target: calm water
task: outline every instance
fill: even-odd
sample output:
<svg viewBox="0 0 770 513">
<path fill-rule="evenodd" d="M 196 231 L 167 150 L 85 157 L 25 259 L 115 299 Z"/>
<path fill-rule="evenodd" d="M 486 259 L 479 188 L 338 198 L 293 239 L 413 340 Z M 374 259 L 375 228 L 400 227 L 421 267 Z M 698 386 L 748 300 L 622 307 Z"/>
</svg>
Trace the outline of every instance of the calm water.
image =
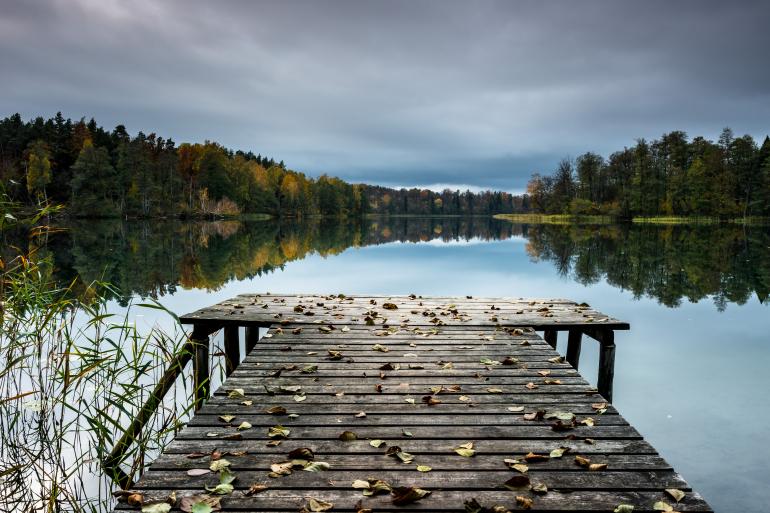
<svg viewBox="0 0 770 513">
<path fill-rule="evenodd" d="M 179 315 L 245 292 L 292 292 L 561 297 L 587 303 L 631 324 L 631 331 L 616 334 L 615 406 L 718 511 L 766 511 L 769 503 L 767 434 L 770 423 L 770 350 L 768 293 L 770 289 L 770 232 L 767 227 L 527 226 L 479 218 L 475 219 L 400 219 L 354 223 L 314 222 L 299 224 L 269 222 L 184 224 L 180 223 L 105 223 L 77 225 L 48 241 L 60 278 L 107 279 L 127 291 L 110 305 L 117 312 L 130 296 L 153 296 Z M 598 346 L 588 339 L 584 344 L 580 371 L 595 384 Z M 148 325 L 163 320 L 144 310 L 136 321 Z"/>
</svg>

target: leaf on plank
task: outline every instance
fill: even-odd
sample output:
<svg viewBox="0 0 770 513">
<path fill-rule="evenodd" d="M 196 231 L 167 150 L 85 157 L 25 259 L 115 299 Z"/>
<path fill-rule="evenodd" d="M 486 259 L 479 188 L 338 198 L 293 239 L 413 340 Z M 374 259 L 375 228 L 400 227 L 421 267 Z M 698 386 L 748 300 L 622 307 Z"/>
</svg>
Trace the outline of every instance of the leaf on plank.
<svg viewBox="0 0 770 513">
<path fill-rule="evenodd" d="M 329 463 L 320 461 L 312 461 L 314 462 L 309 462 L 304 466 L 303 466 L 302 470 L 312 472 L 318 472 L 322 471 L 329 470 L 331 466 Z"/>
<path fill-rule="evenodd" d="M 634 505 L 622 504 L 618 504 L 618 505 L 613 511 L 613 513 L 633 513 L 634 509 Z"/>
<path fill-rule="evenodd" d="M 532 483 L 531 487 L 531 491 L 535 493 L 541 494 L 545 494 L 549 491 L 545 483 L 541 482 L 535 482 L 537 483 Z"/>
<path fill-rule="evenodd" d="M 530 480 L 528 476 L 524 474 L 516 474 L 509 479 L 505 482 L 503 484 L 504 487 L 510 490 L 518 490 L 530 486 Z"/>
<path fill-rule="evenodd" d="M 293 460 L 297 459 L 301 459 L 310 461 L 314 460 L 314 452 L 309 448 L 305 447 L 301 447 L 290 451 L 288 454 L 288 457 Z"/>
<path fill-rule="evenodd" d="M 549 456 L 530 452 L 524 456 L 524 459 L 528 462 L 540 462 L 549 460 Z"/>
<path fill-rule="evenodd" d="M 285 415 L 288 413 L 286 408 L 282 406 L 275 406 L 265 410 L 265 412 L 269 414 L 278 416 Z"/>
<path fill-rule="evenodd" d="M 379 439 L 374 439 L 369 442 L 369 444 L 373 447 L 378 448 L 387 443 L 383 440 Z"/>
<path fill-rule="evenodd" d="M 570 447 L 558 447 L 560 448 L 553 449 L 550 453 L 550 458 L 560 458 L 566 453 L 570 451 Z"/>
<path fill-rule="evenodd" d="M 575 459 L 575 463 L 580 466 L 585 467 L 587 468 L 591 463 L 590 459 L 576 454 Z"/>
<path fill-rule="evenodd" d="M 396 446 L 390 446 L 386 451 L 386 455 L 395 457 L 407 465 L 413 461 L 414 457 L 413 455 L 407 452 L 403 451 L 400 447 Z"/>
<path fill-rule="evenodd" d="M 222 458 L 211 462 L 209 467 L 212 472 L 219 472 L 227 468 L 232 464 L 226 459 Z"/>
<path fill-rule="evenodd" d="M 392 490 L 392 501 L 394 505 L 403 505 L 418 501 L 430 494 L 430 491 L 412 486 L 410 487 L 397 487 Z"/>
<path fill-rule="evenodd" d="M 682 491 L 678 489 L 668 488 L 670 489 L 665 489 L 665 493 L 667 494 L 674 499 L 677 503 L 681 501 L 686 495 L 685 492 Z"/>
<path fill-rule="evenodd" d="M 226 423 L 230 423 L 232 420 L 236 418 L 234 415 L 222 415 L 218 417 L 219 420 Z"/>
<path fill-rule="evenodd" d="M 524 407 L 522 406 L 511 406 L 507 407 L 507 410 L 511 412 L 520 412 L 524 411 Z"/>
<path fill-rule="evenodd" d="M 441 403 L 442 401 L 431 395 L 427 395 L 429 396 L 423 396 L 421 401 L 429 406 L 433 406 Z"/>
<path fill-rule="evenodd" d="M 155 503 L 142 506 L 141 511 L 143 513 L 168 513 L 171 509 L 171 505 L 165 502 L 158 502 L 160 503 Z"/>
<path fill-rule="evenodd" d="M 247 430 L 252 428 L 252 426 L 249 422 L 245 421 L 244 421 L 236 428 L 240 431 Z"/>
<path fill-rule="evenodd" d="M 350 431 L 343 431 L 338 437 L 339 440 L 347 442 L 357 440 L 358 438 L 356 434 L 354 432 Z"/>
<path fill-rule="evenodd" d="M 244 389 L 240 388 L 236 388 L 229 391 L 228 396 L 230 398 L 243 398 L 245 397 L 245 393 Z"/>
<path fill-rule="evenodd" d="M 473 457 L 475 454 L 474 446 L 473 442 L 468 442 L 457 447 L 453 449 L 458 455 L 465 457 Z"/>
<path fill-rule="evenodd" d="M 328 511 L 332 509 L 334 505 L 333 503 L 314 498 L 311 497 L 308 501 L 307 508 L 312 512 L 321 512 Z"/>
<path fill-rule="evenodd" d="M 432 467 L 425 465 L 419 465 L 415 468 L 420 472 L 430 472 L 432 469 Z"/>
<path fill-rule="evenodd" d="M 524 414 L 523 417 L 524 420 L 531 421 L 539 420 L 543 419 L 543 418 L 545 414 L 545 410 L 537 410 L 537 411 Z"/>
<path fill-rule="evenodd" d="M 493 387 L 492 388 L 488 388 L 486 389 L 488 393 L 496 394 L 503 393 L 503 390 L 499 388 Z"/>
<path fill-rule="evenodd" d="M 206 494 L 199 494 L 197 495 L 181 497 L 179 505 L 180 510 L 186 513 L 196 513 L 199 511 L 205 511 L 200 507 L 203 505 L 210 507 L 209 511 L 217 511 L 221 510 L 220 498 L 211 496 Z M 198 509 L 194 509 L 197 505 Z"/>
<path fill-rule="evenodd" d="M 318 365 L 307 365 L 300 370 L 301 373 L 306 374 L 316 373 L 318 369 Z"/>
<path fill-rule="evenodd" d="M 288 437 L 290 433 L 289 429 L 280 425 L 275 425 L 277 426 L 270 427 L 268 431 L 268 436 L 272 438 L 284 438 Z"/>
<path fill-rule="evenodd" d="M 262 492 L 268 489 L 268 485 L 260 483 L 255 483 L 251 485 L 250 485 L 249 489 L 245 492 L 244 491 L 244 495 L 248 496 L 252 496 Z"/>
<path fill-rule="evenodd" d="M 653 504 L 653 505 L 652 509 L 656 511 L 669 512 L 673 512 L 674 508 L 670 505 L 667 503 L 663 501 L 658 501 Z"/>
<path fill-rule="evenodd" d="M 374 351 L 381 352 L 389 352 L 389 349 L 386 347 L 380 344 L 376 344 L 372 346 L 372 350 Z"/>
<path fill-rule="evenodd" d="M 528 389 L 533 390 L 538 388 L 538 385 L 534 384 L 533 382 L 529 382 L 524 386 Z"/>
<path fill-rule="evenodd" d="M 485 357 L 484 357 L 480 359 L 480 363 L 484 365 L 494 366 L 501 365 L 501 362 Z"/>
<path fill-rule="evenodd" d="M 208 474 L 212 472 L 210 469 L 208 469 L 195 468 L 187 471 L 187 475 L 193 477 L 195 477 Z"/>
<path fill-rule="evenodd" d="M 516 496 L 515 499 L 518 505 L 523 509 L 531 509 L 534 503 L 533 499 L 523 496 Z"/>
</svg>

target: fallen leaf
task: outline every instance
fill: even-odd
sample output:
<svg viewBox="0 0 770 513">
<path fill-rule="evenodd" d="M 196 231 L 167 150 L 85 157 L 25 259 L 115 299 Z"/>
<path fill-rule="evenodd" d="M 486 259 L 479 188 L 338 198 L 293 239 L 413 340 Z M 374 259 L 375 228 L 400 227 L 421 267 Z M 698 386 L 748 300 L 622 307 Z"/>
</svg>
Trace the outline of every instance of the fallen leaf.
<svg viewBox="0 0 770 513">
<path fill-rule="evenodd" d="M 553 449 L 550 453 L 550 458 L 560 458 L 562 457 L 564 453 L 569 452 L 570 448 L 566 447 L 560 447 L 556 449 Z"/>
<path fill-rule="evenodd" d="M 413 486 L 411 487 L 400 487 L 392 489 L 392 502 L 396 505 L 405 505 L 419 500 L 430 494 L 430 491 L 418 488 Z"/>
<path fill-rule="evenodd" d="M 594 463 L 589 465 L 589 468 L 588 466 L 589 471 L 598 471 L 607 469 L 608 464 L 604 463 Z"/>
<path fill-rule="evenodd" d="M 187 475 L 190 476 L 194 477 L 204 475 L 211 473 L 211 469 L 203 469 L 198 468 L 194 469 L 191 469 L 187 471 Z"/>
<path fill-rule="evenodd" d="M 222 415 L 217 418 L 223 422 L 228 423 L 232 421 L 236 417 L 233 415 Z"/>
<path fill-rule="evenodd" d="M 266 413 L 273 415 L 286 415 L 287 411 L 285 407 L 281 406 L 275 406 L 265 410 Z"/>
<path fill-rule="evenodd" d="M 547 461 L 550 457 L 546 455 L 537 454 L 530 452 L 528 454 L 524 456 L 524 459 L 528 462 L 536 462 Z"/>
<path fill-rule="evenodd" d="M 245 397 L 245 393 L 244 389 L 240 388 L 236 388 L 232 390 L 228 393 L 228 397 L 231 398 L 243 398 Z"/>
<path fill-rule="evenodd" d="M 213 472 L 219 472 L 226 469 L 231 465 L 229 461 L 223 458 L 213 461 L 212 461 L 209 468 Z"/>
<path fill-rule="evenodd" d="M 327 470 L 331 467 L 329 463 L 319 461 L 311 462 L 304 466 L 302 470 L 312 472 L 318 472 Z"/>
<path fill-rule="evenodd" d="M 665 492 L 674 499 L 677 503 L 681 501 L 686 495 L 685 492 L 682 491 L 678 489 L 665 489 Z"/>
<path fill-rule="evenodd" d="M 143 513 L 168 513 L 171 509 L 171 505 L 165 502 L 157 503 L 142 506 L 141 511 Z"/>
<path fill-rule="evenodd" d="M 311 512 L 321 512 L 331 510 L 335 504 L 328 502 L 313 498 L 308 499 L 308 507 Z"/>
<path fill-rule="evenodd" d="M 413 433 L 407 430 L 403 429 L 402 430 L 402 435 L 406 437 L 413 437 Z"/>
<path fill-rule="evenodd" d="M 576 455 L 575 458 L 575 463 L 580 466 L 585 467 L 587 467 L 591 464 L 591 460 L 582 456 Z"/>
<path fill-rule="evenodd" d="M 428 472 L 432 470 L 432 467 L 425 465 L 419 465 L 415 468 L 419 471 L 422 472 Z"/>
<path fill-rule="evenodd" d="M 530 486 L 530 480 L 528 476 L 524 474 L 518 474 L 513 476 L 504 483 L 503 484 L 504 487 L 509 489 L 514 490 Z"/>
<path fill-rule="evenodd" d="M 537 385 L 532 382 L 530 382 L 525 385 L 527 389 L 533 390 L 538 388 L 538 385 Z"/>
<path fill-rule="evenodd" d="M 531 486 L 531 491 L 535 493 L 542 494 L 546 494 L 548 491 L 546 484 L 541 482 L 536 482 L 538 483 L 533 483 Z"/>
<path fill-rule="evenodd" d="M 522 496 L 516 496 L 515 499 L 518 505 L 524 509 L 530 509 L 533 505 L 534 501 L 530 498 Z"/>
<path fill-rule="evenodd" d="M 301 459 L 310 461 L 314 459 L 314 453 L 311 448 L 304 447 L 291 450 L 288 454 L 289 459 Z"/>
<path fill-rule="evenodd" d="M 366 417 L 366 413 L 362 411 L 355 415 L 355 417 L 360 418 Z"/>
<path fill-rule="evenodd" d="M 475 455 L 475 451 L 473 448 L 474 445 L 472 441 L 457 447 L 453 449 L 458 455 L 465 457 L 471 457 Z"/>
<path fill-rule="evenodd" d="M 268 485 L 257 483 L 253 483 L 245 493 L 244 491 L 244 495 L 249 496 L 256 495 L 254 494 L 260 493 L 268 489 Z"/>
<path fill-rule="evenodd" d="M 389 350 L 388 348 L 380 344 L 376 344 L 372 346 L 372 350 L 374 351 L 383 352 L 388 352 Z"/>
<path fill-rule="evenodd" d="M 218 511 L 221 509 L 220 498 L 204 494 L 196 495 L 181 497 L 179 506 L 180 510 L 186 513 L 202 513 L 206 511 L 210 512 L 213 511 Z M 210 508 L 208 509 L 203 509 L 203 506 Z"/>
<path fill-rule="evenodd" d="M 237 428 L 239 431 L 246 430 L 252 428 L 252 425 L 248 422 L 245 421 L 241 423 Z"/>
<path fill-rule="evenodd" d="M 487 392 L 492 393 L 503 393 L 503 390 L 499 388 L 487 388 Z"/>
<path fill-rule="evenodd" d="M 269 437 L 278 438 L 285 438 L 289 436 L 290 430 L 280 425 L 269 427 L 268 434 Z"/>
<path fill-rule="evenodd" d="M 307 365 L 300 370 L 300 372 L 304 374 L 308 374 L 317 372 L 318 369 L 317 365 Z"/>
<path fill-rule="evenodd" d="M 347 442 L 349 441 L 353 441 L 358 439 L 357 435 L 353 432 L 351 431 L 344 431 L 338 436 L 339 440 Z"/>
<path fill-rule="evenodd" d="M 613 513 L 633 513 L 634 509 L 634 505 L 623 504 L 619 504 L 613 511 Z"/>
<path fill-rule="evenodd" d="M 674 510 L 672 506 L 663 501 L 656 501 L 653 506 L 652 509 L 656 511 L 669 512 L 673 512 Z"/>
<path fill-rule="evenodd" d="M 378 448 L 385 444 L 386 442 L 383 440 L 378 439 L 374 439 L 369 442 L 370 445 L 376 448 Z"/>
<path fill-rule="evenodd" d="M 507 410 L 511 412 L 520 412 L 524 411 L 524 407 L 522 406 L 509 406 L 511 407 L 507 407 Z"/>
</svg>

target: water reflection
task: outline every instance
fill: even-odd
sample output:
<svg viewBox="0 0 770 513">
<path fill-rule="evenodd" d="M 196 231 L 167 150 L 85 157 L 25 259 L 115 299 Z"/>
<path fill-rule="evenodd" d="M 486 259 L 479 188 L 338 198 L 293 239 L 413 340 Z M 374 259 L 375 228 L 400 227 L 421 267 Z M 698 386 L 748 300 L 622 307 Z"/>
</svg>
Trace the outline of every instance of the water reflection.
<svg viewBox="0 0 770 513">
<path fill-rule="evenodd" d="M 174 293 L 178 287 L 216 290 L 231 281 L 249 279 L 279 270 L 290 262 L 315 254 L 329 257 L 350 248 L 397 242 L 500 240 L 522 236 L 527 242 L 527 252 L 532 260 L 551 263 L 559 274 L 585 285 L 603 281 L 619 289 L 632 291 L 635 297 L 651 297 L 669 307 L 679 307 L 683 301 L 697 302 L 710 297 L 720 311 L 729 303 L 743 304 L 753 298 L 764 303 L 770 291 L 770 231 L 767 227 L 719 226 L 596 225 L 526 225 L 482 217 L 474 218 L 399 218 L 352 220 L 311 219 L 300 223 L 287 221 L 151 222 L 90 221 L 66 225 L 66 230 L 52 236 L 40 251 L 53 254 L 57 279 L 63 283 L 75 280 L 82 284 L 105 279 L 121 290 L 123 304 L 133 295 L 157 297 Z"/>
</svg>

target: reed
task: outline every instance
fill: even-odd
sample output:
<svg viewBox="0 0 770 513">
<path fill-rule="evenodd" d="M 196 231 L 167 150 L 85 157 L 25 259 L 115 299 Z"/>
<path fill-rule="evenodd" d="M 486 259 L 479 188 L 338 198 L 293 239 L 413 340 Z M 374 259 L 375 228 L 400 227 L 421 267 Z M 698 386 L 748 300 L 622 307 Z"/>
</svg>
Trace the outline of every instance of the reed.
<svg viewBox="0 0 770 513">
<path fill-rule="evenodd" d="M 120 315 L 108 313 L 108 303 L 103 297 L 112 290 L 108 284 L 96 282 L 75 291 L 75 283 L 62 287 L 52 281 L 52 263 L 31 240 L 30 249 L 6 261 L 0 257 L 0 458 L 0 512 L 107 512 L 115 506 L 111 493 L 118 487 L 130 485 L 152 461 L 191 413 L 194 395 L 189 384 L 189 372 L 180 372 L 170 393 L 161 398 L 144 426 L 115 457 L 112 450 L 138 413 L 144 410 L 153 387 L 188 341 L 176 317 L 154 301 L 130 304 Z M 138 311 L 149 308 L 171 317 L 174 327 L 169 333 L 156 327 L 141 331 L 132 320 Z M 32 239 L 46 236 L 44 225 L 30 230 Z M 18 220 L 1 214 L 7 224 Z"/>
</svg>

